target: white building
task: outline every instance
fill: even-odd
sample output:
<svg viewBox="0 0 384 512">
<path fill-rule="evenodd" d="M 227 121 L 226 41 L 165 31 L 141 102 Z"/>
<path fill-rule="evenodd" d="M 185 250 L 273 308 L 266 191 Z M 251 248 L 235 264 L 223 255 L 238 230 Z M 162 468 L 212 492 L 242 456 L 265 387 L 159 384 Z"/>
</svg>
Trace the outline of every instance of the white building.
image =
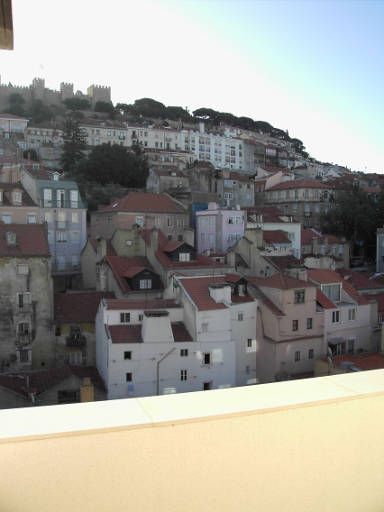
<svg viewBox="0 0 384 512">
<path fill-rule="evenodd" d="M 28 119 L 18 116 L 12 114 L 2 113 L 0 115 L 0 132 L 4 133 L 5 137 L 8 138 L 11 134 L 16 133 L 23 133 L 28 123 Z"/>
<path fill-rule="evenodd" d="M 247 293 L 247 281 L 237 274 L 228 274 L 214 277 L 174 277 L 174 288 L 176 296 L 184 307 L 185 317 L 185 324 L 193 339 L 204 344 L 221 347 L 216 350 L 212 351 L 212 364 L 225 364 L 223 348 L 230 345 L 235 350 L 236 374 L 235 382 L 237 386 L 256 384 L 256 321 L 257 301 Z"/>
<path fill-rule="evenodd" d="M 187 311 L 173 300 L 130 301 L 122 299 L 102 300 L 96 318 L 96 363 L 107 389 L 108 399 L 133 397 L 206 390 L 216 388 L 232 387 L 235 383 L 235 347 L 230 338 L 212 340 L 195 338 L 184 322 Z"/>
</svg>

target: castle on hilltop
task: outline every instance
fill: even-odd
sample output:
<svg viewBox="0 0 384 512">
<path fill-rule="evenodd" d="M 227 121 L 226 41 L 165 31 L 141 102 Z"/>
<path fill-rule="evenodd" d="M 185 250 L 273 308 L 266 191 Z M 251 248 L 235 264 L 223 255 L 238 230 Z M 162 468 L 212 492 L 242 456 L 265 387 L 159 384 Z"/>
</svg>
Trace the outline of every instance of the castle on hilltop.
<svg viewBox="0 0 384 512">
<path fill-rule="evenodd" d="M 87 94 L 83 94 L 80 90 L 74 93 L 74 87 L 72 83 L 61 82 L 59 91 L 52 90 L 45 87 L 45 80 L 41 78 L 34 78 L 30 86 L 15 86 L 9 83 L 8 85 L 2 84 L 0 79 L 0 110 L 6 109 L 9 103 L 9 95 L 16 93 L 21 95 L 24 99 L 27 105 L 34 100 L 38 99 L 49 105 L 60 105 L 64 100 L 75 97 L 88 100 L 93 107 L 98 101 L 111 102 L 111 87 L 96 85 L 90 85 L 87 89 Z"/>
</svg>

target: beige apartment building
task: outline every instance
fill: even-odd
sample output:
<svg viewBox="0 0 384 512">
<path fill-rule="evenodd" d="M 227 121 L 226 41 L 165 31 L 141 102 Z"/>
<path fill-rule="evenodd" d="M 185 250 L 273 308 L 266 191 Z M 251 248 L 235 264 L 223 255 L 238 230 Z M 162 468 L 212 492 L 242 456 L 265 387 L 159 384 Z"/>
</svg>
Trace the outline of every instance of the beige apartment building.
<svg viewBox="0 0 384 512">
<path fill-rule="evenodd" d="M 33 224 L 40 223 L 39 207 L 32 199 L 20 183 L 0 183 L 0 221 L 5 224 Z"/>
<path fill-rule="evenodd" d="M 259 307 L 257 319 L 257 374 L 259 382 L 263 383 L 313 375 L 314 363 L 317 358 L 326 356 L 327 348 L 324 339 L 324 317 L 323 310 L 317 305 L 316 286 L 311 283 L 280 274 L 276 274 L 268 278 L 248 277 L 249 291 L 258 299 Z"/>
</svg>

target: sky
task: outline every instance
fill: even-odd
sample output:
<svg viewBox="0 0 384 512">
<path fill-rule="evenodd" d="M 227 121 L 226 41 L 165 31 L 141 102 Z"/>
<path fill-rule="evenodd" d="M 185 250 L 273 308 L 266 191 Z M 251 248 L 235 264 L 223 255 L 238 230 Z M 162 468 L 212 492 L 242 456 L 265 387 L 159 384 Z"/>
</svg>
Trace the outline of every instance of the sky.
<svg viewBox="0 0 384 512">
<path fill-rule="evenodd" d="M 44 77 L 47 87 L 58 90 L 60 82 L 73 82 L 76 90 L 85 91 L 90 84 L 111 85 L 113 102 L 133 103 L 137 98 L 150 97 L 169 105 L 180 105 L 190 110 L 205 107 L 268 122 L 302 140 L 311 156 L 322 161 L 337 163 L 355 170 L 384 173 L 383 119 L 384 115 L 384 0 L 304 0 L 107 0 L 13 0 L 15 51 L 0 51 L 0 73 L 2 84 L 29 85 L 34 77 Z"/>
</svg>

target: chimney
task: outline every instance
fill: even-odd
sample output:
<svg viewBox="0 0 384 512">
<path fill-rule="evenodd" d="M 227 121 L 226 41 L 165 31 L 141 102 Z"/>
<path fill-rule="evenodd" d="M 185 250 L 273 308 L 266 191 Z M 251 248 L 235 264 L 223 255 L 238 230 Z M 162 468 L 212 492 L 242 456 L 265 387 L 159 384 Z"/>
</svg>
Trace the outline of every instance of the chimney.
<svg viewBox="0 0 384 512">
<path fill-rule="evenodd" d="M 150 235 L 150 244 L 154 252 L 156 252 L 157 251 L 159 247 L 158 232 L 157 228 L 153 228 Z"/>
<path fill-rule="evenodd" d="M 94 401 L 94 387 L 89 377 L 85 377 L 80 388 L 80 402 L 90 402 Z"/>
<path fill-rule="evenodd" d="M 231 287 L 229 284 L 221 283 L 219 284 L 215 284 L 209 285 L 209 289 L 210 297 L 217 303 L 224 303 L 229 304 L 232 302 L 231 299 Z"/>
</svg>

